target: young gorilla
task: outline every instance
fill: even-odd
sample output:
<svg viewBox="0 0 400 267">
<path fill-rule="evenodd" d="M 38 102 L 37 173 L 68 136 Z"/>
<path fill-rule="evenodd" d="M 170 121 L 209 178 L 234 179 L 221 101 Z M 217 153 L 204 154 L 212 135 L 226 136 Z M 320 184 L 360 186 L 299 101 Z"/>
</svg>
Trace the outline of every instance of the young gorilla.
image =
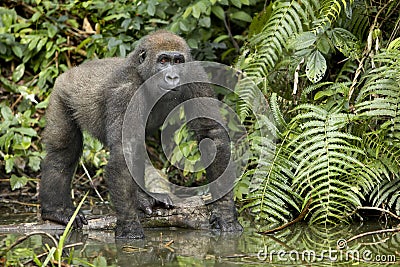
<svg viewBox="0 0 400 267">
<path fill-rule="evenodd" d="M 135 182 L 129 171 L 124 158 L 122 146 L 122 126 L 125 112 L 130 100 L 142 83 L 155 74 L 175 64 L 192 61 L 187 43 L 181 38 L 167 31 L 158 31 L 143 38 L 133 52 L 126 58 L 110 58 L 90 61 L 72 69 L 61 75 L 56 81 L 47 112 L 47 124 L 43 136 L 43 140 L 46 146 L 47 154 L 42 164 L 42 176 L 40 184 L 40 195 L 42 219 L 67 224 L 75 210 L 70 195 L 71 180 L 82 151 L 82 131 L 86 131 L 110 148 L 110 157 L 106 170 L 107 183 L 117 216 L 116 238 L 144 238 L 144 233 L 138 217 L 139 212 L 151 213 L 157 201 L 143 192 Z M 199 120 L 191 125 L 199 138 L 208 137 L 218 144 L 215 161 L 206 170 L 209 181 L 215 180 L 222 173 L 229 158 L 229 140 L 220 125 Z M 241 231 L 231 193 L 209 205 L 211 213 L 210 222 L 214 228 L 224 231 Z M 170 108 L 157 113 L 152 111 L 148 123 L 153 128 L 158 128 L 170 110 L 181 102 L 183 98 L 214 95 L 209 88 L 201 86 L 194 90 L 183 88 L 182 97 L 165 98 L 161 106 Z M 139 179 L 144 179 L 144 145 L 139 142 L 134 153 L 136 158 L 132 175 Z M 173 88 L 180 81 L 179 73 L 165 72 L 163 84 L 155 87 L 154 90 Z M 81 213 L 75 218 L 74 227 L 79 228 L 88 222 Z M 167 207 L 173 205 L 167 195 L 161 198 Z M 146 95 L 141 103 L 146 106 Z M 142 114 L 135 115 L 140 122 Z M 138 128 L 147 126 L 138 124 Z"/>
</svg>

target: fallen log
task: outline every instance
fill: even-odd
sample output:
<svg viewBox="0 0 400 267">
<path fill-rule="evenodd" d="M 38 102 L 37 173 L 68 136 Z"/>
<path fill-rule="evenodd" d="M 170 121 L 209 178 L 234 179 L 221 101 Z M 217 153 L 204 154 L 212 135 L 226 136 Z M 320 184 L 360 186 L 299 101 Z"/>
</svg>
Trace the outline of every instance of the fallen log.
<svg viewBox="0 0 400 267">
<path fill-rule="evenodd" d="M 205 230 L 209 229 L 209 212 L 203 201 L 200 197 L 192 197 L 185 199 L 185 206 L 179 206 L 171 209 L 155 208 L 151 215 L 145 215 L 144 213 L 140 219 L 143 227 L 147 228 L 170 227 L 175 227 L 199 230 Z M 0 225 L 0 233 L 24 233 L 32 231 L 54 231 L 56 232 L 65 230 L 65 226 L 47 221 L 45 222 L 40 222 L 24 223 L 5 225 Z M 92 215 L 87 215 L 88 225 L 83 225 L 83 230 L 114 230 L 116 223 L 116 217 L 113 215 L 96 216 Z"/>
</svg>

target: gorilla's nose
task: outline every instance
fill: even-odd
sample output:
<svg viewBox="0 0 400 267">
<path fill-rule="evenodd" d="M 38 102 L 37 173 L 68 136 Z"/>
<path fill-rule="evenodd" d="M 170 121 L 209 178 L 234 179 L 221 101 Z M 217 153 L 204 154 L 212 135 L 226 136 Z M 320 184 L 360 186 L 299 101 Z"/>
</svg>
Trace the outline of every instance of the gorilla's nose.
<svg viewBox="0 0 400 267">
<path fill-rule="evenodd" d="M 179 84 L 180 80 L 180 78 L 178 74 L 177 73 L 169 72 L 165 74 L 165 80 L 168 85 L 175 86 Z"/>
</svg>

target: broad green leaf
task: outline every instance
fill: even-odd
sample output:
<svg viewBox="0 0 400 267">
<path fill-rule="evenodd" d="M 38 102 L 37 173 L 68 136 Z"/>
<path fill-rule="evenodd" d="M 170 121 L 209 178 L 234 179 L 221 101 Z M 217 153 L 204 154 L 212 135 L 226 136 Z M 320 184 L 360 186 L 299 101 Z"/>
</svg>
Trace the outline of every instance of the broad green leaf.
<svg viewBox="0 0 400 267">
<path fill-rule="evenodd" d="M 11 108 L 7 106 L 3 106 L 2 108 L 1 106 L 1 112 L 2 116 L 5 120 L 12 121 L 14 117 L 12 112 Z"/>
<path fill-rule="evenodd" d="M 6 173 L 10 173 L 13 169 L 14 165 L 14 157 L 9 155 L 6 155 L 5 158 L 5 167 Z"/>
<path fill-rule="evenodd" d="M 199 6 L 198 5 L 194 5 L 192 8 L 192 13 L 193 17 L 197 18 L 198 20 L 201 14 L 201 10 Z"/>
<path fill-rule="evenodd" d="M 155 3 L 149 2 L 147 7 L 147 11 L 148 15 L 153 16 L 155 15 L 156 10 L 156 6 L 153 4 Z"/>
<path fill-rule="evenodd" d="M 231 3 L 235 6 L 239 8 L 241 8 L 241 4 L 242 6 L 241 0 L 230 0 Z"/>
<path fill-rule="evenodd" d="M 180 146 L 184 157 L 186 158 L 190 155 L 191 151 L 190 146 L 188 143 L 184 143 L 184 144 Z"/>
<path fill-rule="evenodd" d="M 36 49 L 37 44 L 40 40 L 40 37 L 38 36 L 33 36 L 35 37 L 31 38 L 28 46 L 28 50 L 31 51 Z"/>
<path fill-rule="evenodd" d="M 187 41 L 188 43 L 190 48 L 195 49 L 199 48 L 198 47 L 198 40 L 191 38 Z"/>
<path fill-rule="evenodd" d="M 358 43 L 357 37 L 347 30 L 342 28 L 336 28 L 332 30 L 332 37 L 331 39 L 336 48 L 347 57 L 357 58 L 360 57 L 361 53 L 361 48 L 359 44 Z"/>
<path fill-rule="evenodd" d="M 11 48 L 14 53 L 18 58 L 22 58 L 23 54 L 23 52 L 21 46 L 17 44 L 16 44 L 11 47 Z"/>
<path fill-rule="evenodd" d="M 172 152 L 171 163 L 174 164 L 180 162 L 182 160 L 183 156 L 182 152 L 181 152 L 177 146 L 178 149 L 174 149 L 173 154 Z"/>
<path fill-rule="evenodd" d="M 326 61 L 322 54 L 317 50 L 312 53 L 311 54 L 307 61 L 306 70 L 306 74 L 308 78 L 311 82 L 315 83 L 321 80 L 324 76 L 327 69 L 327 66 Z"/>
<path fill-rule="evenodd" d="M 213 6 L 211 10 L 214 15 L 217 16 L 220 20 L 224 20 L 225 18 L 225 13 L 222 7 L 220 6 Z"/>
<path fill-rule="evenodd" d="M 43 47 L 47 42 L 48 38 L 46 37 L 42 37 L 40 41 L 38 42 L 37 46 L 37 50 L 41 50 Z"/>
<path fill-rule="evenodd" d="M 206 28 L 210 28 L 211 26 L 211 21 L 210 17 L 204 17 L 199 20 L 199 25 Z"/>
<path fill-rule="evenodd" d="M 314 100 L 318 100 L 323 97 L 328 96 L 328 97 L 334 95 L 336 92 L 334 90 L 330 89 L 325 89 L 327 90 L 323 90 L 316 93 L 314 97 Z"/>
<path fill-rule="evenodd" d="M 231 16 L 232 19 L 235 19 L 247 22 L 251 22 L 252 21 L 252 17 L 250 15 L 243 11 L 240 11 L 233 13 Z"/>
<path fill-rule="evenodd" d="M 10 181 L 11 189 L 13 190 L 21 188 L 27 184 L 28 180 L 28 178 L 24 176 L 20 177 L 16 176 L 17 175 L 12 175 L 10 179 Z"/>
<path fill-rule="evenodd" d="M 31 18 L 32 23 L 33 22 L 36 22 L 41 16 L 41 12 L 37 12 L 33 14 Z"/>
<path fill-rule="evenodd" d="M 324 36 L 320 37 L 317 43 L 317 49 L 322 52 L 322 53 L 326 55 L 329 54 L 331 47 L 329 38 L 325 37 L 327 36 Z"/>
<path fill-rule="evenodd" d="M 23 76 L 25 72 L 25 65 L 26 64 L 22 63 L 21 64 L 17 66 L 12 75 L 12 78 L 14 82 L 18 82 Z"/>
<path fill-rule="evenodd" d="M 180 29 L 185 32 L 188 32 L 189 30 L 189 29 L 185 22 L 181 21 L 179 24 Z"/>
<path fill-rule="evenodd" d="M 187 7 L 187 8 L 184 13 L 183 12 L 182 18 L 186 19 L 192 12 L 193 8 L 194 7 L 191 6 Z"/>
<path fill-rule="evenodd" d="M 309 47 L 315 43 L 317 39 L 317 37 L 314 33 L 310 32 L 304 32 L 297 36 L 297 38 L 295 38 L 292 45 L 294 49 L 299 50 L 301 50 Z"/>
<path fill-rule="evenodd" d="M 20 133 L 24 135 L 34 137 L 32 136 L 37 136 L 37 132 L 32 128 L 26 128 L 21 127 L 17 128 L 12 129 L 16 132 Z"/>
<path fill-rule="evenodd" d="M 25 136 L 23 136 L 21 140 L 17 143 L 14 143 L 13 147 L 12 147 L 15 151 L 18 150 L 24 150 L 26 151 L 31 145 L 32 144 L 31 137 Z"/>
<path fill-rule="evenodd" d="M 40 170 L 40 168 L 41 158 L 38 156 L 30 156 L 29 159 L 28 166 L 35 172 Z"/>
<path fill-rule="evenodd" d="M 52 24 L 48 24 L 47 26 L 48 36 L 50 38 L 52 38 L 57 34 L 58 30 L 57 26 L 56 26 Z"/>
</svg>

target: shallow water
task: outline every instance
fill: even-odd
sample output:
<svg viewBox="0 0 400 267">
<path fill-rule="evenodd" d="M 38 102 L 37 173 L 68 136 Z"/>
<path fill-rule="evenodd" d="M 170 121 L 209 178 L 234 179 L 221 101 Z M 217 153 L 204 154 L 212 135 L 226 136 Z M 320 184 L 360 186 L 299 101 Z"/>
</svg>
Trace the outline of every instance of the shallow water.
<svg viewBox="0 0 400 267">
<path fill-rule="evenodd" d="M 218 232 L 206 231 L 197 231 L 181 229 L 145 229 L 146 239 L 127 242 L 115 241 L 113 232 L 103 231 L 73 231 L 67 243 L 73 247 L 65 250 L 65 256 L 71 258 L 73 266 L 243 266 L 338 266 L 348 266 L 352 265 L 367 266 L 387 265 L 389 264 L 400 265 L 400 233 L 384 233 L 365 236 L 346 243 L 350 238 L 362 233 L 386 228 L 374 220 L 369 222 L 333 228 L 313 227 L 300 223 L 272 235 L 263 235 L 257 234 L 254 228 L 247 225 L 243 234 L 222 234 Z M 37 254 L 43 253 L 45 244 L 54 246 L 50 238 L 40 235 L 35 235 L 20 244 L 17 248 L 29 248 Z M 23 233 L 12 233 L 2 234 L 0 225 L 0 247 L 4 249 Z M 0 216 L 0 223 L 4 224 L 17 221 L 22 222 L 21 218 L 5 216 L 3 212 Z M 14 257 L 19 251 L 15 247 L 6 257 Z M 61 235 L 62 231 L 58 233 L 51 233 L 56 236 Z M 24 263 L 31 263 L 28 258 Z M 28 216 L 24 215 L 25 221 Z"/>
</svg>

